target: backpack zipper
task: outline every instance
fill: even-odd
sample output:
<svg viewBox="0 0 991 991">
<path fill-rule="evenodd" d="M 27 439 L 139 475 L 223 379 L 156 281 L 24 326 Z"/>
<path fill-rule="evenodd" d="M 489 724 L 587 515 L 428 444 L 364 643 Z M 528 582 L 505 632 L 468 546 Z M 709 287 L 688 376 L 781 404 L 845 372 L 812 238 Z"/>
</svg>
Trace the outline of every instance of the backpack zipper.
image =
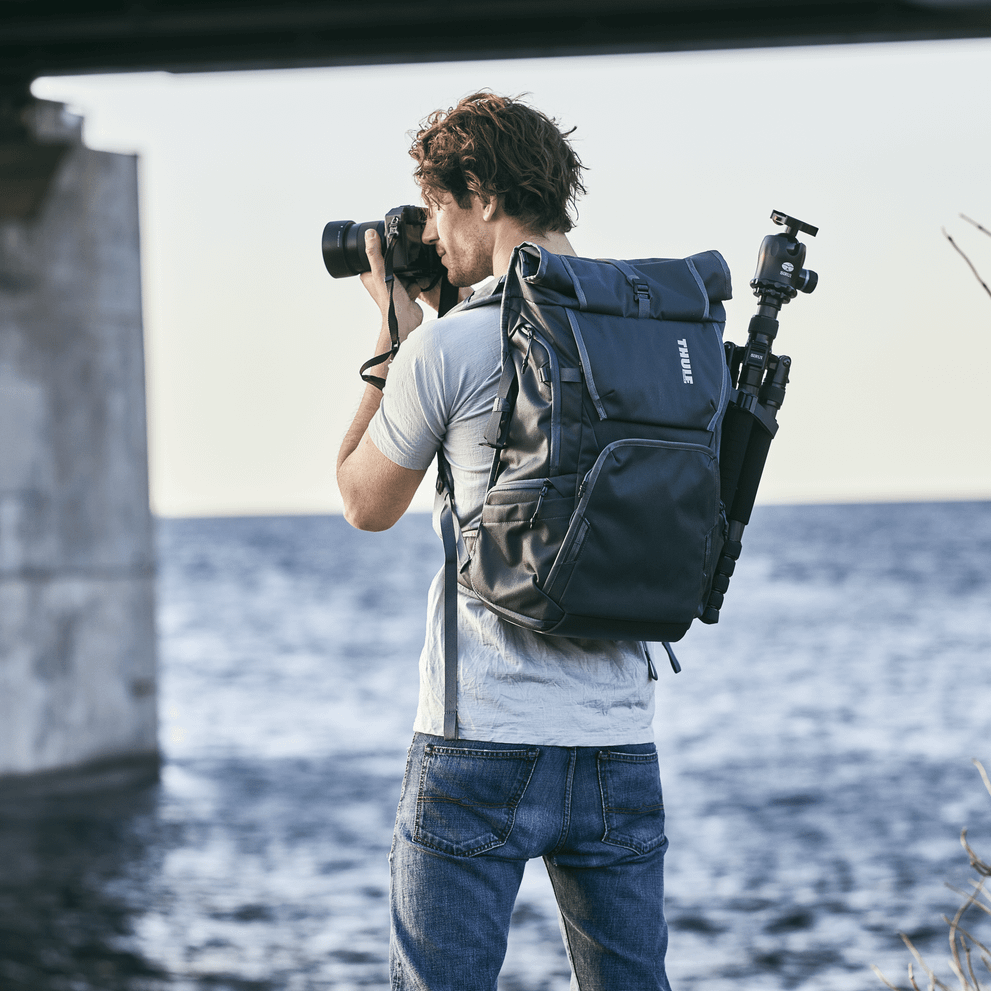
<svg viewBox="0 0 991 991">
<path fill-rule="evenodd" d="M 526 371 L 529 361 L 534 339 L 534 331 L 529 325 L 525 325 L 523 330 L 529 340 L 523 358 L 520 370 L 521 375 Z"/>
<path fill-rule="evenodd" d="M 549 485 L 549 481 L 545 480 L 541 486 L 538 496 L 533 514 L 529 522 L 529 528 L 533 528 L 537 520 L 538 515 Z"/>
<path fill-rule="evenodd" d="M 561 438 L 560 409 L 561 402 L 560 389 L 560 379 L 557 353 L 543 337 L 532 331 L 531 344 L 534 338 L 547 355 L 551 376 L 549 384 L 551 393 L 551 421 L 549 441 L 548 464 L 548 474 L 554 476 L 559 471 Z"/>
</svg>

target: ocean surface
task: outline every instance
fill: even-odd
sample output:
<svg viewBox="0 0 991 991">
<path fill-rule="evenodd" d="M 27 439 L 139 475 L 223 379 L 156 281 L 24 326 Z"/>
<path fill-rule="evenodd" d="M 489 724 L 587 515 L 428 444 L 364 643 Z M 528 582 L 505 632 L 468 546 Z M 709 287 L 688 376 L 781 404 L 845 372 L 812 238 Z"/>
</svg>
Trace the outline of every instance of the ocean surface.
<svg viewBox="0 0 991 991">
<path fill-rule="evenodd" d="M 360 534 L 335 517 L 161 521 L 159 590 L 161 737 L 164 759 L 160 783 L 87 795 L 0 801 L 0 989 L 6 991 L 303 991 L 388 988 L 387 855 L 414 710 L 425 591 L 442 553 L 426 516 L 411 516 L 385 534 Z M 991 765 L 991 503 L 758 507 L 718 626 L 695 628 L 676 648 L 684 670 L 678 675 L 660 664 L 656 725 L 670 841 L 666 887 L 671 939 L 668 967 L 674 991 L 858 991 L 881 987 L 871 964 L 904 985 L 908 955 L 896 933 L 905 931 L 947 978 L 945 913 L 953 913 L 971 873 L 958 837 L 964 825 L 978 854 L 991 855 L 991 802 L 971 759 Z M 570 976 L 542 863 L 533 862 L 521 889 L 500 991 L 567 991 Z M 970 923 L 987 940 L 991 918 Z"/>
</svg>

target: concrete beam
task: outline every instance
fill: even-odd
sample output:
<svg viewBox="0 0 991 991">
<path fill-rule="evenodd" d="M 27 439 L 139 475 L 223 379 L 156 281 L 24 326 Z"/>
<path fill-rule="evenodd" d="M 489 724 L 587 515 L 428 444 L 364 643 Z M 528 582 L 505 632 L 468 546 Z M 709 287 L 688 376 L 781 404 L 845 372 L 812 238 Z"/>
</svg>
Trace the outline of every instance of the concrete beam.
<svg viewBox="0 0 991 991">
<path fill-rule="evenodd" d="M 125 0 L 78 0 L 72 5 L 36 0 L 31 3 L 0 3 L 0 80 L 24 81 L 43 75 L 144 70 L 201 71 L 644 52 L 984 37 L 991 36 L 990 0 L 489 0 L 485 4 L 466 0 L 200 0 L 156 0 L 152 4 Z"/>
<path fill-rule="evenodd" d="M 66 152 L 81 140 L 76 127 L 68 123 L 58 105 L 34 101 L 27 90 L 15 90 L 0 91 L 0 220 L 34 218 L 44 202 L 52 180 Z"/>
<path fill-rule="evenodd" d="M 27 111 L 30 142 L 63 142 L 68 146 L 33 217 L 0 220 L 0 779 L 120 759 L 155 758 L 157 753 L 153 538 L 148 496 L 136 157 L 89 150 L 81 143 L 81 122 L 58 105 L 38 102 Z"/>
</svg>

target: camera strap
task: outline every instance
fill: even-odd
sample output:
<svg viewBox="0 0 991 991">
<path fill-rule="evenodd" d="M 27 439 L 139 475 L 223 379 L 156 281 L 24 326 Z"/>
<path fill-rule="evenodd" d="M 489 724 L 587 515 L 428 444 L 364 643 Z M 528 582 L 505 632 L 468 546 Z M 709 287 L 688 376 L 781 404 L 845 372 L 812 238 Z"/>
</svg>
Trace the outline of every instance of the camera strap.
<svg viewBox="0 0 991 991">
<path fill-rule="evenodd" d="M 396 281 L 392 265 L 393 254 L 397 238 L 395 234 L 391 234 L 388 243 L 383 260 L 385 265 L 386 281 L 389 287 L 389 306 L 387 319 L 391 341 L 391 349 L 366 361 L 361 367 L 359 371 L 361 378 L 367 383 L 372 385 L 382 391 L 385 385 L 385 380 L 378 376 L 366 374 L 367 369 L 374 367 L 393 358 L 400 348 L 398 321 L 395 310 L 394 297 L 394 289 Z"/>
<path fill-rule="evenodd" d="M 382 391 L 386 381 L 377 375 L 365 374 L 367 370 L 393 358 L 400 348 L 398 325 L 393 296 L 396 280 L 392 267 L 392 258 L 396 240 L 395 236 L 390 236 L 384 259 L 386 274 L 386 280 L 389 286 L 389 308 L 387 318 L 392 347 L 389 351 L 368 360 L 360 368 L 361 379 Z M 441 288 L 438 315 L 442 317 L 459 303 L 459 289 L 451 284 L 447 278 L 446 271 L 440 274 Z M 436 286 L 436 278 L 429 288 Z"/>
</svg>

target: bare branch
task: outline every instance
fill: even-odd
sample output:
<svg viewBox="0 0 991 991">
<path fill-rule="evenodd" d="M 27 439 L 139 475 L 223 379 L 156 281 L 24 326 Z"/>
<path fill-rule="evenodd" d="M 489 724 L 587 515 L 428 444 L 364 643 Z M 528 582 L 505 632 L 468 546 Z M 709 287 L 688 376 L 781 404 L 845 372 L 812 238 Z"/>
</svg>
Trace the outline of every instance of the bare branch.
<svg viewBox="0 0 991 991">
<path fill-rule="evenodd" d="M 961 832 L 960 842 L 970 859 L 971 867 L 980 875 L 986 878 L 991 877 L 991 865 L 983 861 L 970 846 L 966 838 L 968 829 L 964 828 Z"/>
<path fill-rule="evenodd" d="M 964 944 L 965 955 L 969 974 L 975 988 L 980 988 L 980 984 L 974 971 L 971 956 L 971 951 L 970 947 Z"/>
<path fill-rule="evenodd" d="M 949 945 L 951 956 L 947 963 L 950 969 L 959 982 L 960 991 L 991 991 L 991 985 L 980 983 L 975 968 L 975 951 L 986 969 L 991 973 L 991 949 L 959 924 L 971 905 L 990 915 L 991 894 L 985 887 L 991 874 L 991 865 L 979 857 L 967 842 L 967 829 L 963 829 L 959 840 L 979 878 L 970 880 L 973 891 L 966 892 L 947 882 L 946 887 L 964 898 L 952 918 L 942 916 L 948 927 Z M 928 979 L 927 991 L 952 991 L 928 965 L 910 938 L 903 933 L 899 933 L 906 947 Z M 980 761 L 974 760 L 987 790 L 991 795 L 991 780 Z M 913 961 L 908 963 L 908 977 L 912 991 L 920 991 L 915 975 Z M 875 965 L 873 971 L 891 991 L 901 991 L 886 979 Z M 954 247 L 959 250 L 944 229 L 944 234 Z M 985 289 L 991 294 L 986 284 Z"/>
<path fill-rule="evenodd" d="M 990 915 L 991 909 L 977 898 L 982 892 L 983 880 L 979 885 L 978 882 L 970 881 L 978 890 L 972 894 L 946 882 L 945 887 L 954 892 L 968 899 L 962 907 L 962 911 L 973 905 Z M 945 916 L 942 917 L 950 926 L 954 924 Z"/>
<path fill-rule="evenodd" d="M 884 983 L 884 985 L 893 991 L 902 991 L 904 990 L 888 981 L 880 970 L 877 965 L 872 965 L 872 969 L 880 980 Z"/>
<path fill-rule="evenodd" d="M 991 236 L 991 232 L 984 228 L 982 225 L 961 213 L 960 217 L 975 227 L 982 232 Z"/>
<path fill-rule="evenodd" d="M 899 932 L 900 937 L 925 973 L 929 980 L 931 988 L 937 988 L 941 991 L 954 991 L 949 986 L 945 984 L 938 978 L 933 970 L 928 966 L 923 958 L 908 936 Z"/>
<path fill-rule="evenodd" d="M 942 228 L 942 232 L 954 249 L 961 255 L 989 296 L 991 296 L 991 290 L 981 277 L 967 255 L 963 251 L 954 241 L 945 228 Z"/>
<path fill-rule="evenodd" d="M 978 947 L 986 952 L 991 953 L 991 950 L 973 936 L 969 931 L 958 926 L 956 929 L 974 943 Z"/>
<path fill-rule="evenodd" d="M 972 761 L 979 771 L 986 788 L 990 795 L 991 793 L 991 779 L 980 761 L 975 758 Z"/>
</svg>

